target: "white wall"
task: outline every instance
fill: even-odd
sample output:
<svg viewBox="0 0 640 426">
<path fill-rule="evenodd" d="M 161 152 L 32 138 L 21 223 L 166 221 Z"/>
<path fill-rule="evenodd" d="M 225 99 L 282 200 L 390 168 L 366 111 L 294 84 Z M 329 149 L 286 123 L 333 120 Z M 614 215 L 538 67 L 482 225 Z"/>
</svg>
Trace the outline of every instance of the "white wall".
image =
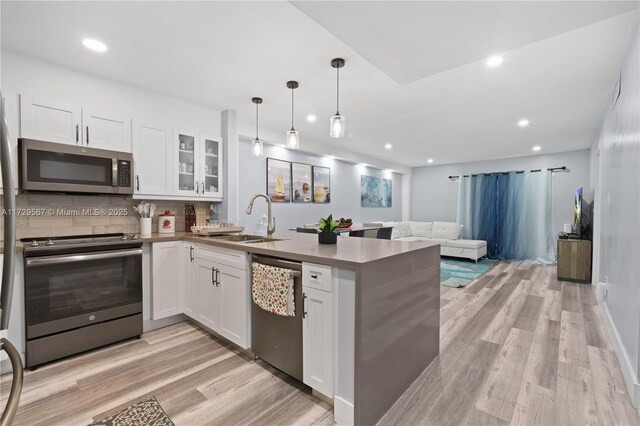
<svg viewBox="0 0 640 426">
<path fill-rule="evenodd" d="M 126 116 L 151 122 L 167 123 L 174 126 L 201 131 L 217 135 L 221 135 L 221 112 L 194 104 L 128 85 L 59 66 L 17 53 L 6 49 L 1 49 L 0 86 L 4 92 L 27 93 L 43 98 L 76 105 L 107 113 L 116 113 L 120 116 Z M 17 131 L 12 131 L 12 135 L 17 135 Z"/>
<path fill-rule="evenodd" d="M 640 408 L 640 28 L 635 35 L 621 71 L 621 94 L 613 111 L 610 105 L 605 105 L 606 111 L 599 140 L 596 147 L 600 155 L 599 161 L 600 183 L 599 194 L 602 216 L 600 231 L 600 279 L 606 283 L 607 294 L 603 304 L 605 316 L 627 386 L 634 404 Z"/>
<path fill-rule="evenodd" d="M 590 177 L 590 150 L 581 150 L 569 152 L 465 163 L 437 166 L 430 166 L 414 168 L 413 172 L 412 193 L 412 220 L 438 221 L 456 221 L 457 205 L 458 183 L 448 179 L 448 176 L 516 170 L 531 170 L 567 166 L 568 172 L 554 172 L 552 193 L 553 212 L 552 216 L 554 235 L 562 231 L 564 223 L 573 223 L 573 202 L 575 190 L 583 186 L 586 200 L 591 202 Z"/>
<path fill-rule="evenodd" d="M 327 167 L 331 167 L 331 202 L 327 204 L 313 204 L 273 203 L 273 214 L 276 218 L 278 231 L 284 230 L 309 223 L 316 223 L 320 217 L 332 214 L 337 220 L 341 217 L 352 218 L 355 224 L 373 220 L 396 221 L 402 218 L 402 175 L 318 156 L 293 151 L 271 145 L 265 145 L 265 156 L 257 158 L 250 155 L 250 142 L 239 142 L 239 187 L 240 219 L 245 221 L 245 227 L 249 230 L 254 229 L 259 218 L 266 213 L 266 204 L 261 199 L 256 202 L 251 216 L 244 215 L 244 210 L 253 194 L 266 192 L 266 157 Z M 360 182 L 362 174 L 393 179 L 393 196 L 391 208 L 361 208 L 360 203 Z"/>
</svg>

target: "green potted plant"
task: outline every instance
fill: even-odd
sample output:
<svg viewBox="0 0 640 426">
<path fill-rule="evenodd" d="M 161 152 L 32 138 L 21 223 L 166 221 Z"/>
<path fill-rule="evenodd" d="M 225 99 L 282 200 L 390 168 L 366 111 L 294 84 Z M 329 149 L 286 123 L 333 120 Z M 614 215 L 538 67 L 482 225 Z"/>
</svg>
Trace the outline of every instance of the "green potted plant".
<svg viewBox="0 0 640 426">
<path fill-rule="evenodd" d="M 339 222 L 333 218 L 331 214 L 326 218 L 320 218 L 319 223 L 318 221 L 320 232 L 318 235 L 318 240 L 320 244 L 336 244 L 337 240 L 338 234 L 334 232 L 338 226 Z"/>
</svg>

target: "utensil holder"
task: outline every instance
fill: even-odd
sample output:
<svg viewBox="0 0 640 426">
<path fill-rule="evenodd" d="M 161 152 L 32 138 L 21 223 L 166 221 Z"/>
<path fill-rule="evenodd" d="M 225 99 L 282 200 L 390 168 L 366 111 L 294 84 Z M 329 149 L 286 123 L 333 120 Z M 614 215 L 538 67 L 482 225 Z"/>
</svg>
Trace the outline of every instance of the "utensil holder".
<svg viewBox="0 0 640 426">
<path fill-rule="evenodd" d="M 150 218 L 140 218 L 140 235 L 145 236 L 150 236 L 152 232 L 152 222 L 151 224 L 152 219 Z"/>
</svg>

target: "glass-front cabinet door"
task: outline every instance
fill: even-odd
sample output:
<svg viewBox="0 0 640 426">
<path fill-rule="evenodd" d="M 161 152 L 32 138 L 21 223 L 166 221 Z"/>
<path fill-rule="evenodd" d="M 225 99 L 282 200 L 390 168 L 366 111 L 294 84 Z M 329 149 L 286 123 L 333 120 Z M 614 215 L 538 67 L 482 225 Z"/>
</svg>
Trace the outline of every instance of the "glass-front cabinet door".
<svg viewBox="0 0 640 426">
<path fill-rule="evenodd" d="M 206 198 L 211 198 L 222 197 L 222 145 L 221 138 L 215 137 L 203 136 L 201 139 L 201 159 L 202 163 L 200 171 L 200 196 Z"/>
<path fill-rule="evenodd" d="M 182 131 L 179 130 L 174 132 L 175 151 L 177 154 L 175 157 L 175 173 L 177 185 L 177 194 L 182 195 L 195 196 L 199 195 L 198 172 L 198 138 L 196 132 Z"/>
</svg>

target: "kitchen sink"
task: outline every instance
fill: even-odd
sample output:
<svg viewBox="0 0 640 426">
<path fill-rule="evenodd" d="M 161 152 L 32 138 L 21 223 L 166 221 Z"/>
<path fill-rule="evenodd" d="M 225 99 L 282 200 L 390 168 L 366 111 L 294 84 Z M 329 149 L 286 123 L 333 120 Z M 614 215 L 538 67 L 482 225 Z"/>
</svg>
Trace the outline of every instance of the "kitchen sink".
<svg viewBox="0 0 640 426">
<path fill-rule="evenodd" d="M 243 234 L 237 235 L 230 235 L 218 236 L 214 237 L 215 239 L 234 242 L 241 242 L 250 244 L 251 243 L 257 243 L 277 241 L 282 241 L 279 239 L 257 235 Z"/>
</svg>

